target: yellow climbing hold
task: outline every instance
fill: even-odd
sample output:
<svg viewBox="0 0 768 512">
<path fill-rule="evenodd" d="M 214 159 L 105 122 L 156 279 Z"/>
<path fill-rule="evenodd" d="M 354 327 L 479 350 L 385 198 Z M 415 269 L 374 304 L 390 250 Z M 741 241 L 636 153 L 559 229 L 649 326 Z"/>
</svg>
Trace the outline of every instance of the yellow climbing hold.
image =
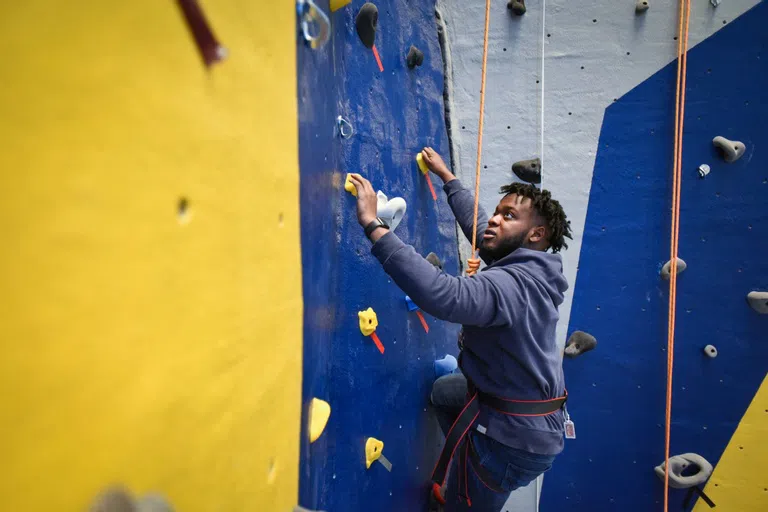
<svg viewBox="0 0 768 512">
<path fill-rule="evenodd" d="M 309 427 L 310 443 L 314 443 L 320 436 L 324 430 L 331 413 L 331 408 L 329 403 L 323 400 L 317 398 L 313 398 L 309 407 Z"/>
<path fill-rule="evenodd" d="M 378 321 L 377 316 L 374 310 L 370 306 L 367 310 L 358 312 L 359 322 L 359 326 L 362 334 L 366 336 L 370 336 L 376 329 L 378 325 Z"/>
<path fill-rule="evenodd" d="M 330 10 L 333 12 L 344 7 L 349 4 L 352 0 L 330 0 Z"/>
<path fill-rule="evenodd" d="M 366 463 L 366 468 L 369 469 L 372 463 L 380 458 L 383 450 L 384 443 L 377 439 L 371 437 L 367 439 L 365 447 Z"/>
<path fill-rule="evenodd" d="M 350 193 L 354 196 L 356 197 L 357 195 L 357 191 L 355 186 L 352 182 L 350 178 L 350 174 L 347 174 L 344 186 L 345 190 Z"/>
<path fill-rule="evenodd" d="M 421 172 L 426 175 L 429 171 L 429 169 L 423 159 L 422 152 L 418 152 L 416 158 L 417 164 Z"/>
</svg>

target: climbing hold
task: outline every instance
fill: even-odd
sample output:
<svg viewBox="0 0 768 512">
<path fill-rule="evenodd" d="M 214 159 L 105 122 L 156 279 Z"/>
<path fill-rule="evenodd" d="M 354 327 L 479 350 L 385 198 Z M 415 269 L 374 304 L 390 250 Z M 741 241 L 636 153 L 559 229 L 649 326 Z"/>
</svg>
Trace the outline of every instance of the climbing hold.
<svg viewBox="0 0 768 512">
<path fill-rule="evenodd" d="M 438 378 L 444 375 L 450 374 L 454 372 L 458 368 L 458 364 L 457 360 L 453 355 L 447 354 L 441 359 L 435 360 L 434 363 L 435 378 Z"/>
<path fill-rule="evenodd" d="M 420 151 L 416 156 L 417 165 L 419 169 L 425 177 L 427 181 L 428 185 L 430 191 L 434 201 L 437 201 L 437 196 L 434 188 L 430 178 L 429 169 L 426 163 L 423 159 L 422 153 Z"/>
<path fill-rule="evenodd" d="M 665 280 L 669 280 L 671 271 L 671 260 L 664 264 L 662 268 L 660 273 L 661 277 Z M 682 272 L 686 270 L 687 266 L 686 262 L 682 259 L 678 257 L 677 260 L 677 275 L 681 274 Z"/>
<path fill-rule="evenodd" d="M 533 158 L 535 159 L 524 160 L 516 162 L 512 165 L 512 170 L 516 176 L 525 182 L 535 184 L 541 183 L 541 162 L 539 158 Z"/>
<path fill-rule="evenodd" d="M 567 357 L 574 358 L 595 348 L 597 343 L 596 338 L 588 333 L 581 331 L 575 331 L 568 339 L 564 352 Z"/>
<path fill-rule="evenodd" d="M 379 191 L 377 193 L 377 216 L 386 222 L 392 232 L 394 231 L 401 221 L 405 213 L 407 205 L 405 200 L 399 197 L 388 199 L 386 195 Z"/>
<path fill-rule="evenodd" d="M 524 0 L 510 0 L 507 5 L 508 9 L 513 11 L 513 13 L 519 16 L 525 14 L 526 8 Z"/>
<path fill-rule="evenodd" d="M 721 2 L 721 0 L 710 0 L 710 2 L 713 7 L 718 7 Z"/>
<path fill-rule="evenodd" d="M 118 487 L 108 489 L 99 495 L 89 507 L 89 512 L 136 512 L 136 506 L 134 498 L 127 490 Z"/>
<path fill-rule="evenodd" d="M 357 195 L 357 191 L 355 186 L 351 180 L 350 178 L 350 174 L 347 174 L 345 180 L 344 189 L 351 194 L 356 197 Z"/>
<path fill-rule="evenodd" d="M 703 178 L 710 173 L 710 166 L 706 164 L 703 164 L 699 166 L 698 171 L 700 177 Z"/>
<path fill-rule="evenodd" d="M 174 512 L 173 508 L 163 496 L 156 494 L 149 494 L 142 497 L 137 503 L 136 512 Z"/>
<path fill-rule="evenodd" d="M 342 8 L 351 3 L 351 0 L 330 0 L 330 9 L 333 13 L 334 12 Z"/>
<path fill-rule="evenodd" d="M 732 141 L 722 136 L 718 136 L 713 139 L 713 143 L 723 157 L 728 162 L 734 162 L 740 158 L 744 154 L 746 147 L 741 141 Z"/>
<path fill-rule="evenodd" d="M 339 115 L 337 118 L 337 126 L 339 133 L 341 137 L 346 139 L 351 137 L 353 133 L 353 129 L 351 123 Z"/>
<path fill-rule="evenodd" d="M 377 439 L 370 437 L 366 440 L 365 450 L 366 462 L 366 467 L 368 470 L 373 462 L 378 461 L 389 471 L 391 472 L 392 466 L 388 459 L 383 454 L 384 443 Z"/>
<path fill-rule="evenodd" d="M 372 335 L 375 331 L 378 325 L 378 321 L 377 316 L 374 310 L 370 307 L 363 311 L 358 311 L 359 322 L 359 326 L 361 331 L 363 335 L 368 336 Z"/>
<path fill-rule="evenodd" d="M 416 154 L 416 159 L 419 170 L 425 175 L 428 175 L 429 169 L 426 163 L 424 162 L 423 157 L 421 152 L 420 152 Z"/>
<path fill-rule="evenodd" d="M 424 56 L 423 52 L 414 46 L 411 46 L 407 55 L 407 66 L 412 69 L 417 66 L 421 66 L 423 64 Z"/>
<path fill-rule="evenodd" d="M 718 353 L 716 348 L 712 345 L 706 345 L 703 350 L 706 356 L 710 358 L 714 358 L 717 357 Z"/>
<path fill-rule="evenodd" d="M 384 354 L 385 348 L 375 332 L 378 325 L 377 315 L 373 309 L 369 307 L 367 310 L 358 312 L 359 322 L 359 327 L 363 335 L 371 337 L 380 353 Z"/>
<path fill-rule="evenodd" d="M 405 298 L 406 304 L 410 312 L 415 312 L 421 323 L 426 333 L 429 333 L 429 326 L 425 318 L 418 305 L 416 305 L 410 297 L 406 295 Z"/>
<path fill-rule="evenodd" d="M 669 458 L 669 484 L 671 488 L 683 489 L 701 485 L 707 480 L 712 473 L 713 469 L 712 465 L 700 455 L 693 453 L 680 454 Z M 658 477 L 663 481 L 665 477 L 665 463 L 663 462 L 654 469 Z M 691 466 L 695 469 L 695 473 L 683 477 L 683 472 L 690 473 L 689 466 Z"/>
<path fill-rule="evenodd" d="M 768 314 L 768 292 L 762 291 L 751 291 L 747 296 L 747 300 L 749 304 L 754 310 L 760 314 Z"/>
<path fill-rule="evenodd" d="M 426 260 L 430 263 L 436 267 L 441 270 L 443 270 L 443 264 L 439 257 L 433 252 L 431 252 L 426 256 Z"/>
<path fill-rule="evenodd" d="M 420 309 L 413 301 L 410 297 L 406 295 L 405 298 L 406 304 L 409 311 L 411 312 L 420 310 Z"/>
<path fill-rule="evenodd" d="M 650 6 L 648 0 L 637 0 L 636 5 L 636 13 L 642 13 L 648 10 Z"/>
<path fill-rule="evenodd" d="M 368 48 L 373 48 L 375 41 L 375 34 L 377 29 L 378 15 L 378 9 L 373 3 L 367 2 L 362 6 L 357 15 L 355 23 L 358 36 L 364 45 Z"/>
<path fill-rule="evenodd" d="M 331 408 L 329 403 L 323 400 L 317 398 L 313 398 L 309 407 L 309 431 L 310 443 L 314 443 L 319 438 L 326 426 L 331 412 Z"/>
</svg>

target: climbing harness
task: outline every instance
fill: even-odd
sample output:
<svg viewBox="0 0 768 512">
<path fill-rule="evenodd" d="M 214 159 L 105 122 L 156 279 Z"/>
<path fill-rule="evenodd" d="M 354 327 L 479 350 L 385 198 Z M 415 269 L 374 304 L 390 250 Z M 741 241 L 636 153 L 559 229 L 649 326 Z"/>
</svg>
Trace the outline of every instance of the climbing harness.
<svg viewBox="0 0 768 512">
<path fill-rule="evenodd" d="M 477 223 L 479 203 L 480 181 L 480 172 L 482 153 L 482 144 L 484 117 L 485 91 L 486 79 L 488 44 L 490 17 L 490 0 L 486 0 L 484 40 L 481 77 L 480 102 L 478 136 L 476 162 L 475 183 L 474 212 L 474 217 L 472 236 L 472 254 L 468 261 L 467 275 L 471 276 L 475 274 L 480 266 L 480 258 L 476 257 L 477 245 Z"/>
<path fill-rule="evenodd" d="M 537 400 L 531 401 L 500 398 L 477 390 L 473 383 L 468 380 L 468 401 L 448 432 L 445 443 L 432 474 L 432 494 L 439 503 L 446 504 L 441 492 L 451 462 L 457 450 L 461 450 L 458 467 L 459 489 L 463 486 L 464 492 L 458 495 L 471 507 L 471 502 L 468 491 L 467 474 L 468 460 L 474 472 L 488 488 L 496 492 L 504 492 L 492 484 L 493 478 L 481 465 L 473 446 L 467 435 L 470 429 L 474 427 L 480 414 L 481 405 L 510 416 L 546 416 L 554 413 L 563 408 L 567 400 L 567 391 L 564 396 L 548 400 Z"/>
<path fill-rule="evenodd" d="M 664 512 L 668 512 L 669 506 L 669 473 L 673 370 L 677 275 L 680 210 L 683 124 L 684 120 L 688 41 L 690 14 L 690 0 L 680 0 L 680 14 L 678 36 L 678 53 L 675 124 L 671 233 L 670 254 L 671 263 L 668 320 L 667 373 L 665 424 Z"/>
</svg>

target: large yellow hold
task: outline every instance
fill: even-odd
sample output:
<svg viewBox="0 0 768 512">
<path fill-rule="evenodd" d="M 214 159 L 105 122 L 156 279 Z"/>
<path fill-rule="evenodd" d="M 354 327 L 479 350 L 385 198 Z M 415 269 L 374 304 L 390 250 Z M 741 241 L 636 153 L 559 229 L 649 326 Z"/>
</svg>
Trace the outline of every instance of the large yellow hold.
<svg viewBox="0 0 768 512">
<path fill-rule="evenodd" d="M 0 104 L 0 228 L 5 249 L 0 254 L 0 390 L 1 509 L 5 511 L 82 511 L 104 490 L 116 484 L 139 496 L 158 492 L 179 512 L 289 511 L 297 503 L 301 397 L 302 313 L 298 202 L 295 5 L 284 1 L 266 11 L 260 2 L 199 1 L 216 36 L 230 55 L 206 70 L 176 1 L 145 0 L 125 2 L 25 0 L 0 3 L 0 46 L 3 50 Z"/>
</svg>

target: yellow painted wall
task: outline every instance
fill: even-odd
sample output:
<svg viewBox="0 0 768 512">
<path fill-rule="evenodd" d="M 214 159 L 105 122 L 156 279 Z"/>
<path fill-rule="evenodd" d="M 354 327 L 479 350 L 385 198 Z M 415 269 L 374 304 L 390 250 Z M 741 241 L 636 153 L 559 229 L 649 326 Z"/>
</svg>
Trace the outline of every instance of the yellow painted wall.
<svg viewBox="0 0 768 512">
<path fill-rule="evenodd" d="M 705 492 L 717 506 L 717 510 L 740 512 L 765 512 L 768 508 L 768 440 L 768 377 L 767 375 L 732 437 L 705 488 Z M 693 512 L 706 512 L 712 510 L 703 500 L 699 499 Z"/>
<path fill-rule="evenodd" d="M 165 494 L 179 511 L 289 511 L 297 500 L 302 334 L 295 59 L 295 8 L 292 2 L 201 1 L 216 35 L 229 50 L 229 58 L 206 72 L 175 1 L 27 0 L 0 3 L 0 231 L 3 243 L 0 259 L 0 434 L 2 511 L 83 510 L 97 492 L 112 483 L 123 483 L 137 493 L 153 490 Z M 180 222 L 176 208 L 181 197 L 189 199 L 188 222 Z"/>
</svg>

